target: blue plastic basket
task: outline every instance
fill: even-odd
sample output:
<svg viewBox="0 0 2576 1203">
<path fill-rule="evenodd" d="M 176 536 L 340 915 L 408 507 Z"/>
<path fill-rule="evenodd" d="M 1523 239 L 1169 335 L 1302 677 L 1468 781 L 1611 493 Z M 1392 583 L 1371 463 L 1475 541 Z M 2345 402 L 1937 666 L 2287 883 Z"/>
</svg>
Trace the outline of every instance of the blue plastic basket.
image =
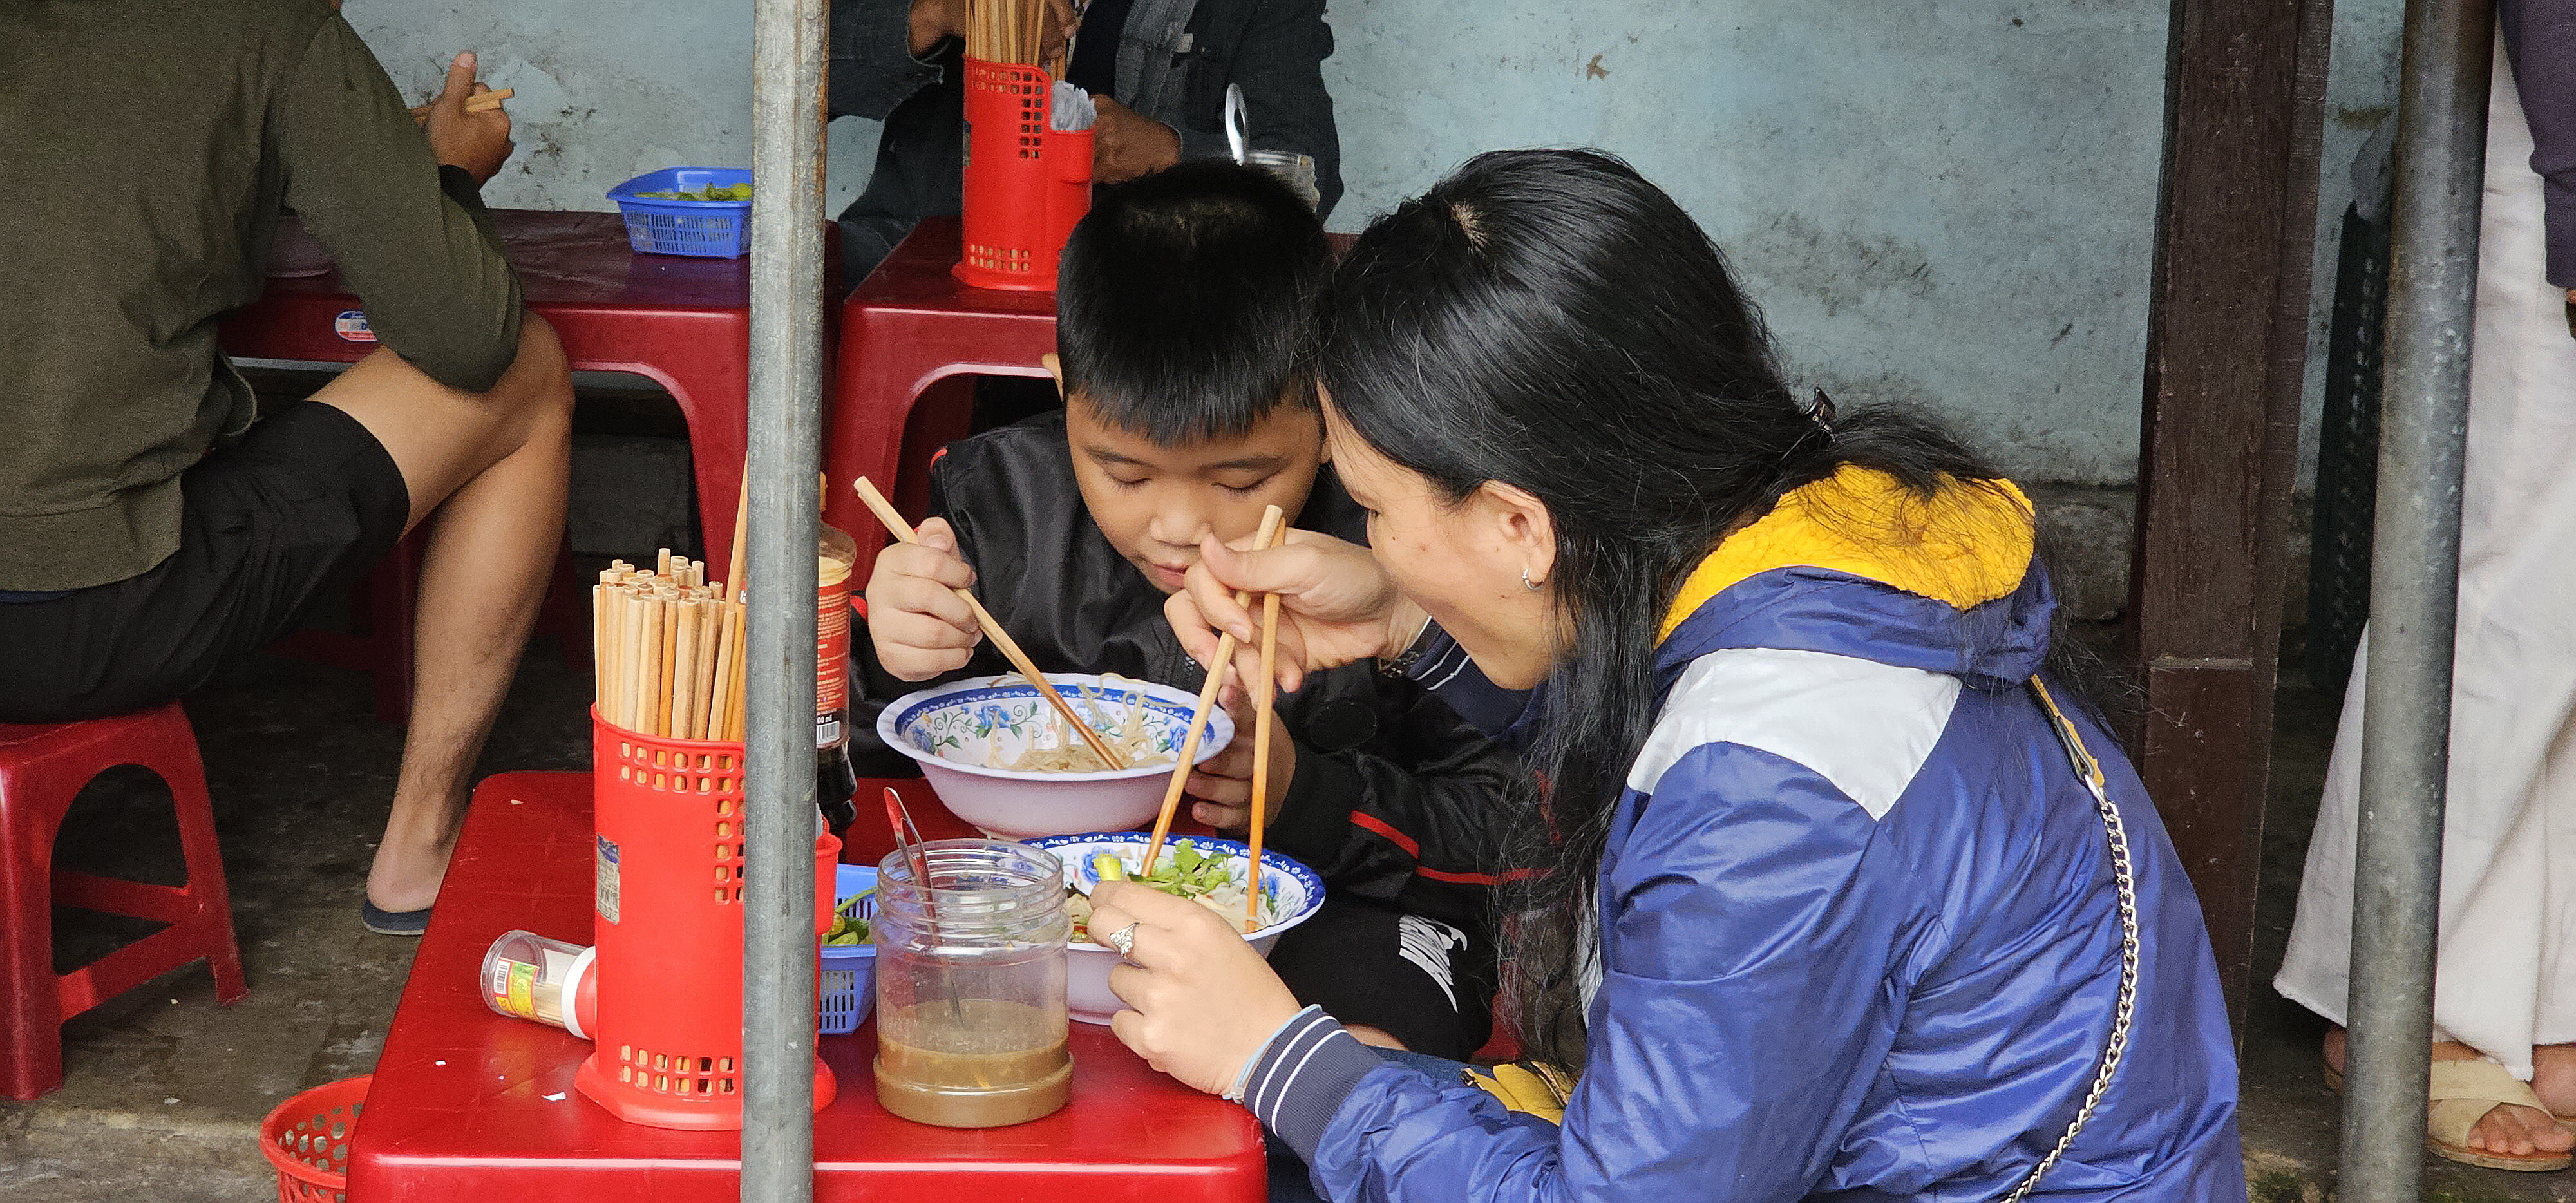
<svg viewBox="0 0 2576 1203">
<path fill-rule="evenodd" d="M 851 946 L 823 946 L 821 950 L 821 1000 L 819 1032 L 826 1035 L 852 1034 L 873 1007 L 876 951 L 872 942 Z M 878 871 L 870 866 L 838 865 L 835 886 L 836 909 L 857 894 L 875 888 Z M 876 901 L 873 895 L 859 903 L 858 914 L 873 919 Z"/>
<path fill-rule="evenodd" d="M 681 167 L 665 169 L 635 177 L 610 190 L 606 196 L 620 206 L 633 248 L 636 252 L 697 257 L 734 258 L 748 254 L 751 201 L 691 201 L 640 197 L 645 192 L 699 190 L 711 184 L 719 187 L 752 182 L 752 173 L 746 169 Z"/>
</svg>

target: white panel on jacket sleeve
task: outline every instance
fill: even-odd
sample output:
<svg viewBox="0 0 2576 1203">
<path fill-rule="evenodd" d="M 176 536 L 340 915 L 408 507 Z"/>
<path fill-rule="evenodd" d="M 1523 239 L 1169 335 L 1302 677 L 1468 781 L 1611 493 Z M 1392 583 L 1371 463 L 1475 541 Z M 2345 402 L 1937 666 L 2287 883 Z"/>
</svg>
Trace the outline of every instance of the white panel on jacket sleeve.
<svg viewBox="0 0 2576 1203">
<path fill-rule="evenodd" d="M 1962 686 L 1957 677 L 1829 653 L 1765 648 L 1736 648 L 1712 652 L 1693 661 L 1676 684 L 1628 776 L 1628 787 L 1651 796 L 1670 766 L 1699 746 L 1724 743 L 1754 748 L 1800 764 L 1824 777 L 1875 819 L 1884 817 L 1924 764 L 1947 725 Z"/>
</svg>

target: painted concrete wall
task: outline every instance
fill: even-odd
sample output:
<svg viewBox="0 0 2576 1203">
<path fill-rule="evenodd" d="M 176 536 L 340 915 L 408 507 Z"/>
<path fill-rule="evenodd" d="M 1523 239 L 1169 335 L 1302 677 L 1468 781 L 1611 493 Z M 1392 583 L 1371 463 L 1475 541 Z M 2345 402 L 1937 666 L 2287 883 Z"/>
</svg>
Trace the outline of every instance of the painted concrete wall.
<svg viewBox="0 0 2576 1203">
<path fill-rule="evenodd" d="M 1333 223 L 1349 230 L 1483 148 L 1592 143 L 1624 155 L 1675 193 L 1713 233 L 1768 311 L 1793 369 L 1846 404 L 1902 400 L 1933 405 L 2025 479 L 2112 486 L 2133 477 L 2161 120 L 2164 0 L 1744 0 L 1730 4 L 1581 0 L 1525 8 L 1399 0 L 1337 0 L 1331 13 L 1340 48 L 1326 70 L 1340 113 L 1350 190 Z M 604 189 L 635 173 L 675 164 L 742 164 L 749 144 L 748 7 L 653 0 L 349 0 L 348 14 L 409 94 L 425 94 L 454 49 L 480 50 L 493 85 L 514 87 L 521 152 L 486 194 L 498 205 L 600 209 Z M 2319 228 L 2330 235 L 2348 194 L 2344 166 L 2393 86 L 2395 0 L 2344 0 Z M 864 185 L 875 133 L 865 122 L 841 121 L 832 131 L 834 206 Z"/>
</svg>

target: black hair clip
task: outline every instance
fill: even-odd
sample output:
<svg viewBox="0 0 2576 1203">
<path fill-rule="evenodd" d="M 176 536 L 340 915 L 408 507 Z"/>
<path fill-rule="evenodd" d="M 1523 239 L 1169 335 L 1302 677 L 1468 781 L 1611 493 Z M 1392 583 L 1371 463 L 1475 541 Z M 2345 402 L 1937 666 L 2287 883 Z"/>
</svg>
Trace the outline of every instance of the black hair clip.
<svg viewBox="0 0 2576 1203">
<path fill-rule="evenodd" d="M 1834 435 L 1833 423 L 1836 412 L 1835 404 L 1821 388 L 1814 390 L 1812 402 L 1807 414 L 1831 443 Z"/>
</svg>

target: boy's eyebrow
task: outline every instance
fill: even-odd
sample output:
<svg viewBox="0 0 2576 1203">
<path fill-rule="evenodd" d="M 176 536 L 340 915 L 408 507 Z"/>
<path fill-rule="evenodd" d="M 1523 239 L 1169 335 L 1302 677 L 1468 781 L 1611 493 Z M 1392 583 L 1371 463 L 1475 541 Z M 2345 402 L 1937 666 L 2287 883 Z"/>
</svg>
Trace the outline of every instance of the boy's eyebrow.
<svg viewBox="0 0 2576 1203">
<path fill-rule="evenodd" d="M 1285 465 L 1289 457 L 1279 454 L 1260 454 L 1246 456 L 1201 466 L 1203 471 L 1254 470 L 1275 469 Z M 1085 444 L 1082 449 L 1085 454 L 1106 465 L 1119 466 L 1154 467 L 1149 462 L 1100 446 Z"/>
<path fill-rule="evenodd" d="M 1205 471 L 1274 469 L 1284 465 L 1289 457 L 1279 454 L 1266 454 L 1241 457 L 1204 466 Z"/>
<path fill-rule="evenodd" d="M 1082 447 L 1085 454 L 1096 460 L 1108 465 L 1151 467 L 1147 462 L 1100 446 L 1087 444 Z"/>
</svg>

